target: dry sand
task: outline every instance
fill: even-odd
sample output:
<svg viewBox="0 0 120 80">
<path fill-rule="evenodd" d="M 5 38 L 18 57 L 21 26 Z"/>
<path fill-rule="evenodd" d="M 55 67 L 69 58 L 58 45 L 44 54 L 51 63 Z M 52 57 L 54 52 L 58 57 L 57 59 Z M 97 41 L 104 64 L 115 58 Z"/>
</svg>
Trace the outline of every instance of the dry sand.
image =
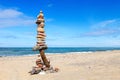
<svg viewBox="0 0 120 80">
<path fill-rule="evenodd" d="M 51 62 L 52 66 L 61 68 L 59 69 L 61 70 L 57 73 L 51 73 L 43 75 L 38 74 L 36 75 L 31 75 L 28 73 L 32 68 L 32 66 L 35 66 L 35 61 L 37 58 L 37 56 L 29 56 L 11 57 L 1 57 L 0 60 L 0 80 L 120 80 L 120 51 L 106 51 L 104 52 L 100 52 L 86 53 L 78 54 L 80 53 L 72 54 L 50 54 L 46 56 L 51 60 Z"/>
</svg>

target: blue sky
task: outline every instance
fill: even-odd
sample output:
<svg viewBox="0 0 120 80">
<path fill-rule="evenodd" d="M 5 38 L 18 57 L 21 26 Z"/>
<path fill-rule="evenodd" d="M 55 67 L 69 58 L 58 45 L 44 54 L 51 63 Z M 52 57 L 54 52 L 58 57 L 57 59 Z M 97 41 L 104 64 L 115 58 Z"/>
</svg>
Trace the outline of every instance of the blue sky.
<svg viewBox="0 0 120 80">
<path fill-rule="evenodd" d="M 6 0 L 0 0 L 0 47 L 33 47 L 36 43 L 36 31 L 37 25 L 35 24 L 36 18 L 37 14 L 38 15 L 40 10 L 42 10 L 43 11 L 46 22 L 45 23 L 45 31 L 47 36 L 46 38 L 46 42 L 49 47 L 120 47 L 120 0 L 56 0 Z"/>
</svg>

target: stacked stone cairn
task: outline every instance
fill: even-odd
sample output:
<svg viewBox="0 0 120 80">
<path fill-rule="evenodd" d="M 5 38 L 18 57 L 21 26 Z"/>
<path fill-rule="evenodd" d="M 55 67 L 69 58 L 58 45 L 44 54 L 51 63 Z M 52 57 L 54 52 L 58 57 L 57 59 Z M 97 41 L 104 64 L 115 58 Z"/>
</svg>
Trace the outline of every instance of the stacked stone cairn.
<svg viewBox="0 0 120 80">
<path fill-rule="evenodd" d="M 47 45 L 45 43 L 45 37 L 46 37 L 44 29 L 44 24 L 45 20 L 44 22 L 44 16 L 42 11 L 39 12 L 41 13 L 37 16 L 37 20 L 36 23 L 38 27 L 37 28 L 37 43 L 35 47 L 34 46 L 33 50 L 40 50 L 47 49 Z"/>
<path fill-rule="evenodd" d="M 34 67 L 33 68 L 29 73 L 31 73 L 31 75 L 41 73 L 39 74 L 43 74 L 46 72 L 50 72 L 51 73 L 58 72 L 58 70 L 60 69 L 51 67 L 50 62 L 50 60 L 48 61 L 44 53 L 44 50 L 47 49 L 47 46 L 45 42 L 45 37 L 46 37 L 44 29 L 44 24 L 45 20 L 44 22 L 44 16 L 42 11 L 40 11 L 40 13 L 37 17 L 37 22 L 36 20 L 37 28 L 37 43 L 35 47 L 33 47 L 33 50 L 36 50 L 34 51 L 39 50 L 40 54 L 39 56 L 38 54 L 38 58 L 40 58 L 36 60 L 36 66 Z M 40 57 L 41 55 L 41 59 Z M 42 73 L 43 71 L 44 73 Z"/>
</svg>

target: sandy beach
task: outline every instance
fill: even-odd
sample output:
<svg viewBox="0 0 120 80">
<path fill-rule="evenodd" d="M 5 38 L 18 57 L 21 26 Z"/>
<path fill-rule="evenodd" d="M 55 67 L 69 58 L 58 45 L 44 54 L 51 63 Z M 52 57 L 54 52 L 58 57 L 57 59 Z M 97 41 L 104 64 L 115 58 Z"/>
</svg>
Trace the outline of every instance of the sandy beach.
<svg viewBox="0 0 120 80">
<path fill-rule="evenodd" d="M 60 68 L 60 71 L 56 73 L 50 73 L 43 75 L 38 74 L 36 75 L 31 75 L 28 73 L 32 68 L 32 66 L 35 66 L 35 61 L 37 58 L 37 56 L 28 56 L 10 57 L 1 57 L 0 60 L 0 80 L 120 80 L 120 51 L 100 51 L 102 52 L 84 53 L 79 53 L 73 54 L 75 53 L 67 54 L 47 54 L 47 57 L 50 59 L 51 63 L 52 66 Z"/>
</svg>

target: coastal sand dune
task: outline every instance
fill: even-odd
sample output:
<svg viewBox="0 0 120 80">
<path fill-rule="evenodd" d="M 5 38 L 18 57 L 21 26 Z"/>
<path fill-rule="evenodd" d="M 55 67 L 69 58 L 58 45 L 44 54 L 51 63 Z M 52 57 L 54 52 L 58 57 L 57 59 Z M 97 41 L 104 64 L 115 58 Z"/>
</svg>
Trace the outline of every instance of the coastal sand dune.
<svg viewBox="0 0 120 80">
<path fill-rule="evenodd" d="M 51 73 L 43 75 L 38 74 L 36 75 L 30 75 L 28 72 L 31 70 L 32 66 L 35 66 L 35 61 L 37 58 L 37 56 L 29 56 L 11 57 L 1 57 L 0 60 L 0 80 L 120 80 L 120 51 L 105 51 L 101 52 L 86 53 L 78 54 L 80 53 L 73 54 L 75 53 L 67 54 L 50 54 L 46 56 L 50 59 L 52 66 L 61 68 L 59 69 L 61 70 L 57 73 Z"/>
</svg>

